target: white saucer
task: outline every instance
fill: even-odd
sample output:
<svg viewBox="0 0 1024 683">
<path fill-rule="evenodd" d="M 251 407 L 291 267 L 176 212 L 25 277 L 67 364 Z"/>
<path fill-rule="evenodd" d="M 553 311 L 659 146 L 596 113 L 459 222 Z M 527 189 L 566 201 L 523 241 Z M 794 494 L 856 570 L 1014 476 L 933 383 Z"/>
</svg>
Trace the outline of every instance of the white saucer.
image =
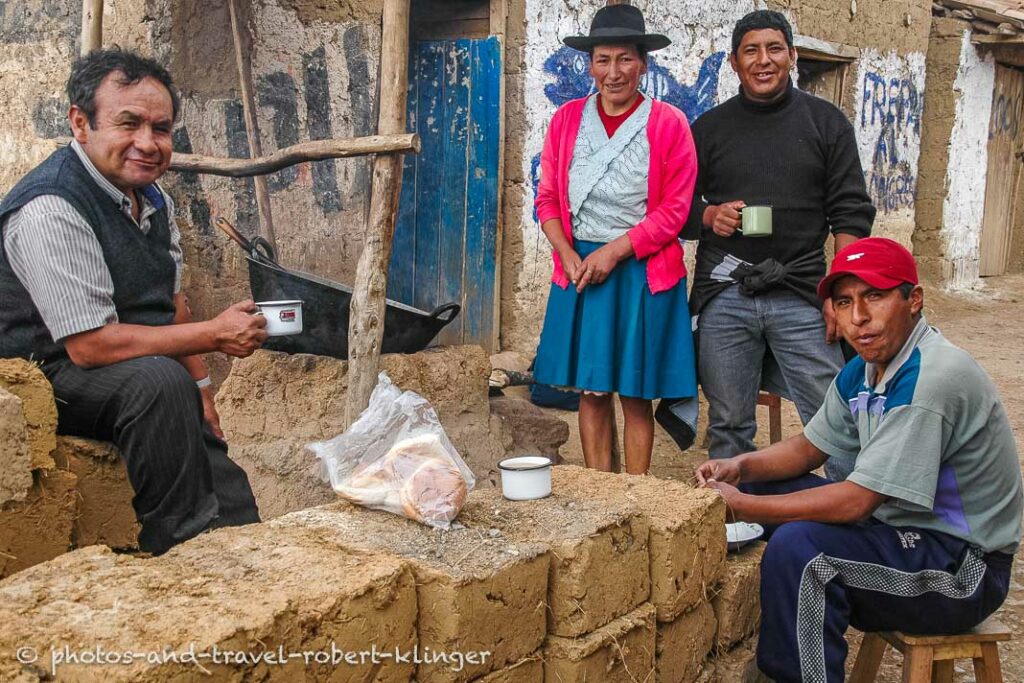
<svg viewBox="0 0 1024 683">
<path fill-rule="evenodd" d="M 755 523 L 739 522 L 725 524 L 726 536 L 729 550 L 737 550 L 750 542 L 759 538 L 763 535 L 764 531 L 761 525 Z"/>
</svg>

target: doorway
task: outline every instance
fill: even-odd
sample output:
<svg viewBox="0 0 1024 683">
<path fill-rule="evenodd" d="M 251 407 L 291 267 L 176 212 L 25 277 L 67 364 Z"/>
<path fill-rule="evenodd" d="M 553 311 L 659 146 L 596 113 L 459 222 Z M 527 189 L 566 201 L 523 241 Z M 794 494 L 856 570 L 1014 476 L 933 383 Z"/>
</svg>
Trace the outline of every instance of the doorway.
<svg viewBox="0 0 1024 683">
<path fill-rule="evenodd" d="M 459 1 L 413 0 L 412 11 L 407 127 L 421 136 L 421 154 L 406 156 L 390 267 L 388 298 L 428 311 L 452 301 L 461 305 L 461 314 L 437 337 L 438 344 L 478 344 L 490 351 L 497 351 L 498 325 L 498 258 L 503 119 L 503 37 L 494 33 L 491 3 L 486 0 Z"/>
<path fill-rule="evenodd" d="M 997 63 L 996 68 L 987 148 L 988 152 L 984 209 L 979 247 L 979 276 L 986 277 L 1000 275 L 1007 271 L 1009 261 L 1011 237 L 1015 219 L 1016 196 L 1019 188 L 1021 162 L 1017 154 L 1022 150 L 1021 121 L 1024 105 L 1024 71 Z"/>
</svg>

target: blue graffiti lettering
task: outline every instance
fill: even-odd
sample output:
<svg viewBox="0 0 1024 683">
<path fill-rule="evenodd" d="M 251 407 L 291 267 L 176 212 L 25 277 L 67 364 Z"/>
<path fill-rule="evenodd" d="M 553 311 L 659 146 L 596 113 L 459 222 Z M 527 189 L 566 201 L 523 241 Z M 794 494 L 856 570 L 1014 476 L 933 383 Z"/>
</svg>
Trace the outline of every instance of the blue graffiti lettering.
<svg viewBox="0 0 1024 683">
<path fill-rule="evenodd" d="M 862 129 L 881 126 L 874 150 L 871 168 L 865 172 L 867 186 L 873 200 L 879 210 L 889 212 L 913 206 L 916 180 L 908 161 L 900 158 L 899 140 L 905 136 L 919 136 L 923 104 L 923 99 L 912 80 L 893 77 L 889 78 L 874 72 L 865 73 L 860 110 L 860 124 Z"/>
<path fill-rule="evenodd" d="M 869 72 L 865 74 L 862 96 L 860 124 L 862 128 L 889 123 L 894 124 L 897 131 L 909 129 L 919 135 L 923 103 L 916 85 L 910 79 L 891 78 L 887 79 L 878 73 Z"/>
<path fill-rule="evenodd" d="M 916 180 L 907 162 L 902 162 L 894 168 L 888 168 L 881 171 L 874 169 L 866 173 L 866 180 L 869 192 L 875 203 L 877 208 L 885 212 L 890 212 L 903 208 L 909 208 L 913 206 L 916 186 Z"/>
<path fill-rule="evenodd" d="M 691 86 L 679 83 L 666 67 L 660 65 L 654 57 L 648 57 L 648 73 L 641 79 L 640 90 L 649 96 L 673 105 L 682 110 L 691 123 L 702 114 L 714 106 L 718 90 L 718 74 L 726 55 L 724 51 L 711 54 L 702 63 L 695 83 Z M 562 47 L 550 55 L 543 64 L 543 71 L 556 79 L 544 87 L 545 97 L 556 106 L 560 106 L 573 99 L 584 97 L 594 92 L 593 80 L 589 72 L 589 58 L 587 54 L 568 47 Z M 531 159 L 531 181 L 535 197 L 539 180 L 540 154 Z"/>
<path fill-rule="evenodd" d="M 700 68 L 695 85 L 691 86 L 679 83 L 666 67 L 660 65 L 653 56 L 648 58 L 648 73 L 641 79 L 640 90 L 650 96 L 674 105 L 683 111 L 691 122 L 714 105 L 718 87 L 718 74 L 726 53 L 718 51 L 705 59 Z M 586 96 L 594 91 L 592 78 L 589 72 L 589 58 L 585 53 L 563 46 L 545 60 L 543 67 L 545 73 L 555 77 L 555 81 L 546 85 L 544 89 L 545 95 L 552 104 L 559 106 L 571 100 Z"/>
<path fill-rule="evenodd" d="M 1024 106 L 1024 93 L 1019 93 L 1014 97 L 1009 96 L 1000 88 L 992 107 L 989 129 L 989 139 L 1002 135 L 1007 135 L 1011 138 L 1015 138 L 1019 129 L 1022 112 L 1022 106 Z"/>
</svg>

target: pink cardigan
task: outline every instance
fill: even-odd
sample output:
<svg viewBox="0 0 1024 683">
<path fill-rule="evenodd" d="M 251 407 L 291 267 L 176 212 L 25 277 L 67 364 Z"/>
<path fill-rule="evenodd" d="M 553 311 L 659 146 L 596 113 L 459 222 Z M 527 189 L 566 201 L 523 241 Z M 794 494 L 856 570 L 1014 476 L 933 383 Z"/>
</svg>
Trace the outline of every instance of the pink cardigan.
<svg viewBox="0 0 1024 683">
<path fill-rule="evenodd" d="M 648 174 L 648 203 L 646 217 L 627 232 L 637 260 L 647 258 L 647 281 L 652 294 L 673 288 L 686 274 L 682 247 L 677 238 L 688 216 L 697 172 L 697 162 L 695 148 L 685 114 L 671 105 L 653 99 L 647 128 L 650 150 L 650 164 Z M 541 174 L 535 205 L 540 223 L 559 218 L 567 239 L 572 243 L 572 227 L 568 196 L 569 170 L 586 98 L 568 101 L 556 111 L 550 124 L 541 158 Z M 557 254 L 553 252 L 554 269 L 551 281 L 564 289 L 570 284 Z"/>
</svg>

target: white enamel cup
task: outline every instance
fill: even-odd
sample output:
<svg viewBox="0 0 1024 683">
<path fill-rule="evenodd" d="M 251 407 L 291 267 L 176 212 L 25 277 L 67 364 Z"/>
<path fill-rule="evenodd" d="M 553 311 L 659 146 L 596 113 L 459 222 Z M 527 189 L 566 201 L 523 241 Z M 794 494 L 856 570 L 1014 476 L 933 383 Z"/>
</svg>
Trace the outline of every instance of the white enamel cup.
<svg viewBox="0 0 1024 683">
<path fill-rule="evenodd" d="M 266 330 L 270 337 L 300 334 L 303 329 L 302 300 L 281 300 L 273 301 L 256 302 L 258 313 L 266 318 Z"/>
<path fill-rule="evenodd" d="M 530 500 L 544 498 L 551 494 L 551 477 L 552 461 L 548 458 L 541 456 L 522 456 L 499 461 L 498 466 L 501 471 L 501 484 L 503 496 L 510 500 Z"/>
</svg>

